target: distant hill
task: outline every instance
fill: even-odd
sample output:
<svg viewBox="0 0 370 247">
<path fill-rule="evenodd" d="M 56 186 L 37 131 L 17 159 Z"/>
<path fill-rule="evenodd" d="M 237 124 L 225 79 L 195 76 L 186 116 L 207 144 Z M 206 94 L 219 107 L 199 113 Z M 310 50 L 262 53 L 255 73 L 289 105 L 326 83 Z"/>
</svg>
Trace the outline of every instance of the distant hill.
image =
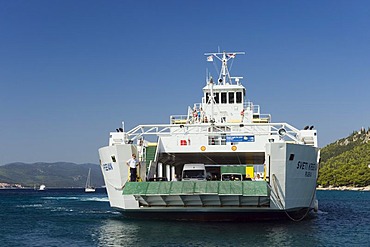
<svg viewBox="0 0 370 247">
<path fill-rule="evenodd" d="M 103 177 L 99 165 L 95 164 L 79 164 L 63 162 L 49 163 L 38 162 L 30 164 L 24 163 L 13 163 L 1 166 L 0 167 L 0 183 L 19 184 L 25 187 L 31 187 L 38 186 L 41 184 L 45 184 L 47 188 L 54 187 L 85 187 L 87 177 L 89 168 L 91 168 L 92 185 L 96 187 L 100 187 L 104 185 Z"/>
<path fill-rule="evenodd" d="M 318 184 L 325 187 L 330 186 L 347 186 L 362 187 L 370 185 L 370 129 L 366 130 L 363 127 L 360 131 L 356 131 L 347 137 L 336 141 L 337 142 L 332 143 L 321 149 L 321 158 Z"/>
<path fill-rule="evenodd" d="M 347 186 L 364 187 L 370 185 L 370 127 L 368 130 L 362 129 L 359 131 L 355 131 L 350 135 L 326 146 L 321 149 L 321 157 L 318 184 L 325 187 L 332 186 Z M 26 187 L 38 186 L 43 183 L 48 187 L 84 187 L 85 185 L 89 168 L 91 168 L 91 174 L 94 187 L 100 187 L 104 185 L 103 177 L 99 165 L 95 164 L 79 164 L 62 162 L 50 163 L 44 163 L 40 162 L 31 164 L 21 163 L 13 163 L 0 166 L 0 183 L 19 184 Z"/>
</svg>

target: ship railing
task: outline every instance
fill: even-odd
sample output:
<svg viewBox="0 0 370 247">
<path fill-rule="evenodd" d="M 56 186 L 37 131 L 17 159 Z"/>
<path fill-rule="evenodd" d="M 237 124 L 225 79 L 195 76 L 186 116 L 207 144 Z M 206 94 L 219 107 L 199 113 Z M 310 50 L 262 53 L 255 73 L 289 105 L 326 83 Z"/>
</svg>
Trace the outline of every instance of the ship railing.
<svg viewBox="0 0 370 247">
<path fill-rule="evenodd" d="M 204 122 L 206 118 L 206 117 L 203 111 L 202 112 L 201 104 L 194 104 L 194 108 L 188 107 L 188 114 L 186 115 L 171 115 L 170 118 L 170 124 L 188 124 Z M 196 110 L 197 111 L 196 116 L 194 116 L 194 110 Z M 200 117 L 198 114 L 200 110 Z"/>
<path fill-rule="evenodd" d="M 125 133 L 126 142 L 132 142 L 146 136 L 158 136 L 175 135 L 179 134 L 184 135 L 190 134 L 219 135 L 269 135 L 276 140 L 276 139 L 298 143 L 300 143 L 298 136 L 299 130 L 287 123 L 219 123 L 215 124 L 211 123 L 200 123 L 198 124 L 181 124 L 143 125 L 139 125 Z"/>
<path fill-rule="evenodd" d="M 246 109 L 251 109 L 253 110 L 253 114 L 259 115 L 260 113 L 260 105 L 254 105 L 253 102 L 249 101 L 245 101 L 243 104 L 243 108 Z"/>
<path fill-rule="evenodd" d="M 194 105 L 193 109 L 200 109 L 202 107 L 202 103 L 194 103 Z"/>
<path fill-rule="evenodd" d="M 259 114 L 261 115 L 254 116 L 253 119 L 253 123 L 270 123 L 271 121 L 271 114 Z"/>
<path fill-rule="evenodd" d="M 187 115 L 173 115 L 171 116 L 170 117 L 170 124 L 184 124 L 189 123 L 189 116 Z"/>
<path fill-rule="evenodd" d="M 244 109 L 250 108 L 248 109 L 253 109 L 253 111 L 254 113 L 256 109 L 257 110 L 259 111 L 259 107 L 258 105 L 254 106 L 253 103 L 254 102 L 248 101 L 244 101 L 243 106 Z"/>
</svg>

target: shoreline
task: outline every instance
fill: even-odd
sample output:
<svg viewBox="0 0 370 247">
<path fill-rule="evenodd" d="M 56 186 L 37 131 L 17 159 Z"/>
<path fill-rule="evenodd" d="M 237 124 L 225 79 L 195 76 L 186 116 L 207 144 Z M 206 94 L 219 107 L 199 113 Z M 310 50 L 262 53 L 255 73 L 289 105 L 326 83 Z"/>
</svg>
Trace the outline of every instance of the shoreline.
<svg viewBox="0 0 370 247">
<path fill-rule="evenodd" d="M 317 190 L 324 190 L 341 191 L 370 191 L 370 186 L 362 187 L 343 186 L 335 187 L 331 186 L 327 187 L 319 187 L 321 186 L 317 187 Z"/>
</svg>

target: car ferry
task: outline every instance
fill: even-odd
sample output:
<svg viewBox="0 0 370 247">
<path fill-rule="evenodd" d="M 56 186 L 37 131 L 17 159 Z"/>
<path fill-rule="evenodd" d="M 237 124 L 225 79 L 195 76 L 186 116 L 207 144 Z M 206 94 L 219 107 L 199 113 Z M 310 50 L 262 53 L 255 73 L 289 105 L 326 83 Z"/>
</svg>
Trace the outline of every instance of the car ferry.
<svg viewBox="0 0 370 247">
<path fill-rule="evenodd" d="M 109 145 L 99 149 L 100 162 L 111 207 L 121 211 L 124 217 L 185 220 L 226 221 L 237 221 L 282 219 L 301 220 L 317 211 L 316 188 L 320 153 L 318 148 L 317 131 L 311 126 L 298 129 L 285 122 L 273 123 L 270 114 L 262 114 L 260 106 L 246 99 L 246 89 L 241 82 L 243 78 L 230 76 L 229 63 L 245 52 L 215 52 L 205 54 L 207 61 L 221 64 L 221 68 L 216 79 L 208 75 L 200 102 L 189 106 L 183 115 L 171 115 L 167 124 L 140 125 L 130 130 L 125 130 L 124 125 L 109 134 Z M 138 158 L 137 179 L 130 182 L 130 170 L 126 163 L 134 153 Z"/>
</svg>

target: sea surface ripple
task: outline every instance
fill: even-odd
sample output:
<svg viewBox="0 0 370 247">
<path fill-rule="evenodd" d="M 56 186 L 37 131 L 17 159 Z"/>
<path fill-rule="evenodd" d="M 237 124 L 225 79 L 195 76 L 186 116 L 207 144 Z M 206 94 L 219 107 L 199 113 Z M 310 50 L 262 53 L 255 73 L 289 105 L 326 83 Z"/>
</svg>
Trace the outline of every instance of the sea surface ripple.
<svg viewBox="0 0 370 247">
<path fill-rule="evenodd" d="M 143 246 L 308 246 L 370 246 L 370 192 L 350 191 L 318 191 L 319 211 L 315 217 L 301 222 L 285 221 L 259 222 L 235 222 L 231 223 L 219 222 L 186 222 L 166 221 L 130 220 L 123 218 L 121 214 L 110 208 L 105 189 L 99 189 L 96 193 L 90 194 L 84 193 L 82 189 L 50 189 L 45 191 L 23 190 L 0 190 L 0 240 L 1 246 Z"/>
</svg>

